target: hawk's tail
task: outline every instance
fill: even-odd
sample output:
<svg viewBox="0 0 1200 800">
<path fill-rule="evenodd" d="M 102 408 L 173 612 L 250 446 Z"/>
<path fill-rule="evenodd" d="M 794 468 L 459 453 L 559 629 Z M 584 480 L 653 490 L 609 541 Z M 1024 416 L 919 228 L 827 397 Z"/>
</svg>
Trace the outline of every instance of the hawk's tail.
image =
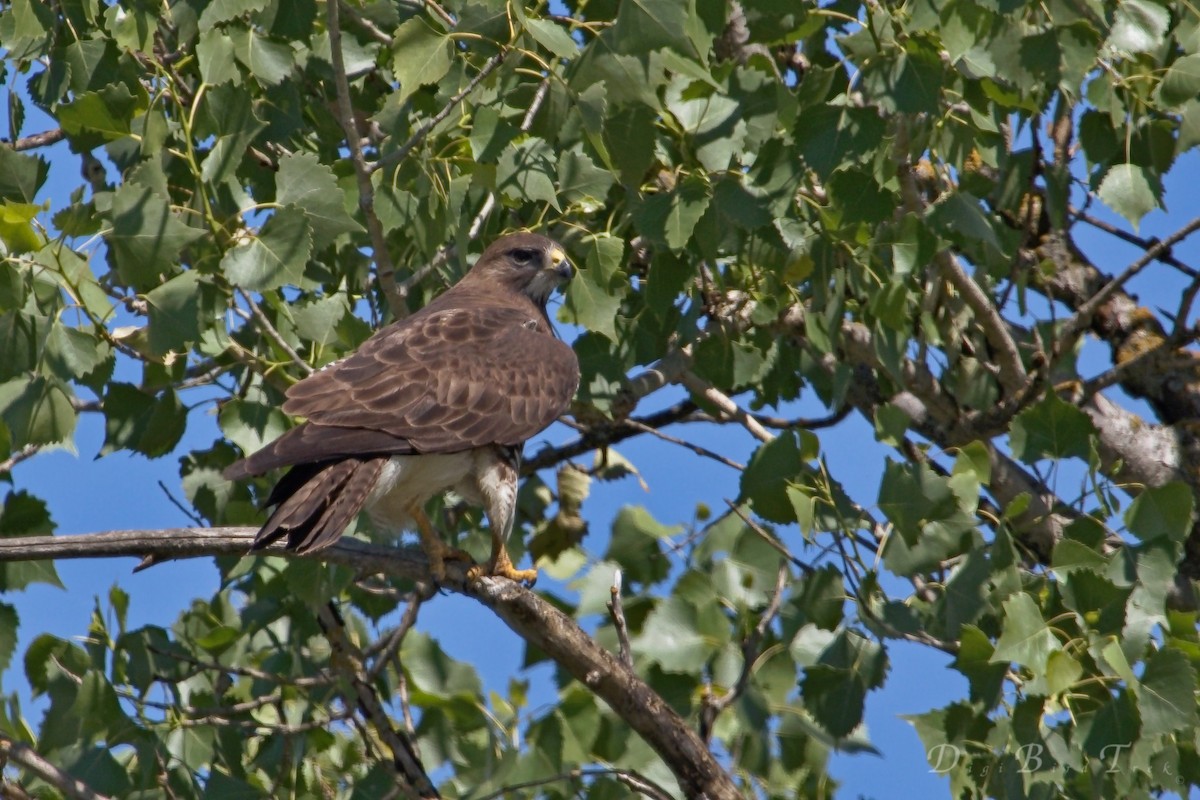
<svg viewBox="0 0 1200 800">
<path fill-rule="evenodd" d="M 251 549 L 260 550 L 286 535 L 287 548 L 301 553 L 323 549 L 337 541 L 347 526 L 362 509 L 375 485 L 388 457 L 360 459 L 354 458 L 294 466 L 274 488 L 268 500 L 276 508 L 255 538 Z"/>
</svg>

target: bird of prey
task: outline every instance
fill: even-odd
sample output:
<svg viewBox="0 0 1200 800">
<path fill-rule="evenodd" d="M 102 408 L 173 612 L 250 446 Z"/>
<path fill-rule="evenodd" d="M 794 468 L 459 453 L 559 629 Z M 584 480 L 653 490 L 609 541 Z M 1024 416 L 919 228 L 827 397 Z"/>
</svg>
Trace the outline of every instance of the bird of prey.
<svg viewBox="0 0 1200 800">
<path fill-rule="evenodd" d="M 504 547 L 514 523 L 521 446 L 564 413 L 578 386 L 579 370 L 575 352 L 556 336 L 545 307 L 550 294 L 572 277 L 572 268 L 561 247 L 546 237 L 526 232 L 504 236 L 490 245 L 465 277 L 423 309 L 376 332 L 351 355 L 312 374 L 288 389 L 283 411 L 307 420 L 224 471 L 231 481 L 289 466 L 267 499 L 274 510 L 252 543 L 256 550 L 286 536 L 287 548 L 306 553 L 330 546 L 363 508 L 378 527 L 397 534 L 415 524 L 437 580 L 445 577 L 445 559 L 470 559 L 465 553 L 446 546 L 434 532 L 422 508 L 429 499 L 450 489 L 486 511 L 493 547 L 486 571 L 472 565 L 467 576 L 498 575 L 532 584 L 537 570 L 516 570 Z"/>
</svg>

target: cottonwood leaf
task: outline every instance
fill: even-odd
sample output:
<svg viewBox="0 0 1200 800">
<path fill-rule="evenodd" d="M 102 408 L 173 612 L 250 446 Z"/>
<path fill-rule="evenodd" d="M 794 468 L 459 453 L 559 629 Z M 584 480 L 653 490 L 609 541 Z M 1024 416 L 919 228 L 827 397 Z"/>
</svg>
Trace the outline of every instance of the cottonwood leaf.
<svg viewBox="0 0 1200 800">
<path fill-rule="evenodd" d="M 235 285 L 247 290 L 261 292 L 287 285 L 297 285 L 302 281 L 306 264 L 312 251 L 312 237 L 305 213 L 294 206 L 287 206 L 276 211 L 267 222 L 258 236 L 227 251 L 221 262 L 221 267 L 228 279 Z"/>
<path fill-rule="evenodd" d="M 142 292 L 158 285 L 160 274 L 174 272 L 179 263 L 181 250 L 204 235 L 203 231 L 186 225 L 171 209 L 169 203 L 149 188 L 126 182 L 112 196 L 112 229 L 107 238 L 119 274 L 123 283 Z"/>
<path fill-rule="evenodd" d="M 1185 654 L 1175 649 L 1164 648 L 1146 660 L 1144 672 L 1140 682 L 1135 685 L 1139 713 L 1142 721 L 1142 736 L 1149 736 L 1192 728 L 1197 724 L 1196 683 L 1196 673 Z"/>
<path fill-rule="evenodd" d="M 1013 422 L 1010 437 L 1010 445 L 1014 455 L 1027 463 L 1033 463 L 1044 458 L 1059 459 L 1074 457 L 1086 458 L 1090 451 L 1090 437 L 1096 433 L 1095 427 L 1088 416 L 1079 408 L 1050 393 L 1039 403 L 1020 413 Z"/>
<path fill-rule="evenodd" d="M 1141 540 L 1146 541 L 1163 535 L 1175 542 L 1184 542 L 1192 526 L 1194 495 L 1186 484 L 1176 481 L 1161 486 L 1148 488 L 1137 497 L 1126 512 L 1125 521 L 1129 530 Z"/>
<path fill-rule="evenodd" d="M 1003 603 L 1004 610 L 1001 635 L 997 641 L 990 662 L 1014 662 L 1029 668 L 1039 675 L 1044 674 L 1050 653 L 1061 651 L 1061 644 L 1044 620 L 1040 610 L 1031 596 L 1024 591 L 1015 594 Z"/>
<path fill-rule="evenodd" d="M 1112 167 L 1102 180 L 1097 193 L 1101 200 L 1113 210 L 1130 221 L 1136 230 L 1142 218 L 1160 205 L 1159 198 L 1162 192 L 1157 179 L 1152 180 L 1149 174 L 1143 167 L 1132 164 L 1119 164 Z"/>
<path fill-rule="evenodd" d="M 448 73 L 452 62 L 450 54 L 451 40 L 445 33 L 435 29 L 432 25 L 420 16 L 414 16 L 401 24 L 394 33 L 392 48 L 393 59 L 392 65 L 400 85 L 392 102 L 402 103 L 423 85 L 437 83 Z"/>
<path fill-rule="evenodd" d="M 279 172 L 276 177 L 276 202 L 282 206 L 293 205 L 304 213 L 308 220 L 313 236 L 313 244 L 316 249 L 321 249 L 342 234 L 363 231 L 362 227 L 345 211 L 344 194 L 331 168 L 319 162 L 316 155 L 306 152 L 299 152 L 279 159 Z"/>
</svg>

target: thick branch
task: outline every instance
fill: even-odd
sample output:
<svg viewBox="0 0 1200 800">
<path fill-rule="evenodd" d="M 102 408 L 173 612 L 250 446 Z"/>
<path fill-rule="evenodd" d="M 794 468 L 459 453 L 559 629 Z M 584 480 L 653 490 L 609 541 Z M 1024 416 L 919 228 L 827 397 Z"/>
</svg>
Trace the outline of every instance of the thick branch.
<svg viewBox="0 0 1200 800">
<path fill-rule="evenodd" d="M 41 756 L 31 747 L 0 734 L 0 751 L 6 759 L 15 763 L 57 789 L 66 797 L 76 800 L 108 800 L 108 796 L 95 791 L 85 783 L 64 772 Z"/>
<path fill-rule="evenodd" d="M 442 588 L 472 597 L 495 612 L 516 633 L 554 659 L 560 666 L 591 689 L 652 746 L 675 775 L 685 796 L 724 800 L 741 799 L 739 791 L 697 735 L 673 709 L 642 680 L 587 635 L 576 622 L 536 594 L 506 579 L 488 578 L 467 584 L 464 566 L 452 561 Z M 160 560 L 247 553 L 257 529 L 242 527 L 118 531 L 70 536 L 41 536 L 0 539 L 0 562 L 48 559 L 127 556 Z M 429 580 L 429 563 L 419 550 L 383 547 L 345 538 L 321 553 L 322 559 L 367 574 L 377 573 L 417 580 Z M 267 551 L 271 555 L 301 557 L 276 545 Z"/>
</svg>

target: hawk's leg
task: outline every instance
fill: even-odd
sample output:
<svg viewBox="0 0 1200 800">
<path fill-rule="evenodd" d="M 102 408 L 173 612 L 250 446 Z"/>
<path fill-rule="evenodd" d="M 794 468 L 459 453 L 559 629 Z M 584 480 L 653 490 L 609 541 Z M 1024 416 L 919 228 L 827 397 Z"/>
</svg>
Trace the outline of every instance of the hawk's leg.
<svg viewBox="0 0 1200 800">
<path fill-rule="evenodd" d="M 439 583 L 444 581 L 446 576 L 445 562 L 449 560 L 462 561 L 470 564 L 468 576 L 478 568 L 470 554 L 460 549 L 448 546 L 434 530 L 422 507 L 415 504 L 408 511 L 418 530 L 420 541 L 430 563 L 430 568 L 434 578 Z"/>
<path fill-rule="evenodd" d="M 525 584 L 531 588 L 536 582 L 539 573 L 536 568 L 524 570 L 516 569 L 507 552 L 504 540 L 493 530 L 492 535 L 492 554 L 487 567 L 487 575 L 500 576 Z M 468 577 L 473 577 L 469 570 Z"/>
<path fill-rule="evenodd" d="M 516 569 L 507 552 L 505 544 L 512 530 L 515 520 L 520 458 L 520 447 L 496 447 L 480 454 L 481 467 L 476 476 L 479 494 L 483 499 L 492 541 L 492 553 L 485 570 L 475 566 L 468 571 L 468 581 L 485 575 L 499 576 L 531 586 L 537 581 L 537 569 L 521 570 Z"/>
</svg>

